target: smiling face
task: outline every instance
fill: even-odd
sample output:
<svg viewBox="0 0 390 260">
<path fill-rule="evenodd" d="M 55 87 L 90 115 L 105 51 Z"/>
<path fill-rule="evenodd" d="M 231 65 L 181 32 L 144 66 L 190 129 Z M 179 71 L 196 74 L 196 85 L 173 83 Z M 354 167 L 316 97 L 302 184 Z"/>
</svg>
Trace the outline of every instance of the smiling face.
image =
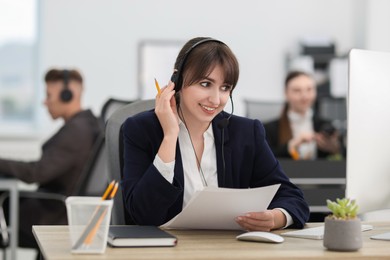
<svg viewBox="0 0 390 260">
<path fill-rule="evenodd" d="M 289 109 L 297 113 L 304 114 L 312 107 L 315 101 L 316 97 L 316 87 L 315 82 L 312 78 L 307 75 L 303 74 L 293 78 L 287 83 L 285 93 L 287 101 L 289 105 Z"/>
<path fill-rule="evenodd" d="M 195 82 L 189 86 L 184 87 L 180 92 L 180 107 L 187 125 L 197 125 L 205 128 L 206 129 L 217 114 L 223 110 L 228 100 L 232 86 L 226 83 L 225 84 L 224 73 L 220 65 L 216 65 L 206 77 Z"/>
</svg>

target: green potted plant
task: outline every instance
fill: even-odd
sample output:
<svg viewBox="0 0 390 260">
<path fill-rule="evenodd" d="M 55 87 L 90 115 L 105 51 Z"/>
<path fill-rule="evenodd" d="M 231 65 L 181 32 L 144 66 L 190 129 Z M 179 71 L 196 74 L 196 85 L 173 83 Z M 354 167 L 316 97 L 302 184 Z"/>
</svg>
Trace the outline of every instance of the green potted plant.
<svg viewBox="0 0 390 260">
<path fill-rule="evenodd" d="M 357 217 L 358 207 L 355 200 L 351 200 L 347 198 L 341 199 L 336 199 L 336 201 L 327 200 L 327 206 L 330 210 L 333 213 L 325 218 L 324 237 L 323 243 L 325 247 L 329 250 L 338 251 L 356 251 L 362 247 L 362 240 L 361 223 L 359 218 Z"/>
</svg>

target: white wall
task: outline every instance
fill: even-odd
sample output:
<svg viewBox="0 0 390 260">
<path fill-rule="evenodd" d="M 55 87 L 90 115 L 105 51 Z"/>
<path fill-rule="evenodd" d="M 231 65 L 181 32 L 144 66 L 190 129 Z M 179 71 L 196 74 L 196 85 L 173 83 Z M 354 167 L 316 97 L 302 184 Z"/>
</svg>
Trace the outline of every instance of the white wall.
<svg viewBox="0 0 390 260">
<path fill-rule="evenodd" d="M 367 12 L 367 21 L 366 25 L 368 29 L 366 48 L 372 50 L 390 52 L 390 17 L 389 13 L 390 7 L 390 1 L 384 0 L 377 0 L 371 1 Z"/>
<path fill-rule="evenodd" d="M 389 28 L 390 22 L 386 12 L 390 7 L 390 1 L 382 0 L 260 0 L 201 0 L 195 1 L 171 0 L 55 0 L 40 0 L 40 18 L 39 66 L 40 94 L 42 98 L 44 94 L 42 76 L 50 66 L 64 66 L 77 67 L 84 73 L 86 90 L 84 100 L 85 105 L 98 114 L 104 101 L 109 97 L 128 99 L 138 98 L 137 73 L 137 46 L 141 40 L 174 40 L 185 41 L 196 36 L 211 36 L 221 40 L 228 44 L 238 57 L 240 63 L 241 73 L 238 85 L 234 94 L 235 106 L 235 114 L 245 115 L 243 99 L 283 100 L 283 81 L 285 74 L 285 59 L 288 52 L 297 52 L 298 42 L 304 36 L 328 36 L 335 40 L 338 54 L 346 54 L 352 47 L 380 49 L 390 48 Z M 49 135 L 57 129 L 61 122 L 52 123 L 44 107 L 40 106 L 40 125 L 44 137 Z M 167 67 L 168 72 L 173 67 Z"/>
<path fill-rule="evenodd" d="M 185 41 L 196 36 L 211 36 L 226 42 L 236 54 L 240 62 L 241 74 L 235 97 L 236 114 L 245 114 L 242 98 L 281 100 L 282 96 L 282 84 L 285 72 L 285 56 L 288 51 L 296 49 L 299 39 L 303 36 L 329 36 L 336 41 L 338 52 L 343 53 L 353 47 L 356 39 L 354 25 L 355 0 L 318 0 L 314 1 L 304 0 L 247 0 L 243 1 L 223 0 L 200 0 L 193 2 L 178 0 L 117 0 L 113 1 L 97 0 L 60 0 L 56 1 L 42 0 L 41 9 L 41 74 L 50 66 L 75 66 L 81 69 L 86 79 L 86 90 L 85 103 L 93 108 L 97 113 L 105 99 L 110 96 L 127 99 L 137 99 L 137 45 L 139 41 L 147 39 L 160 39 Z M 167 67 L 168 72 L 173 67 Z"/>
</svg>

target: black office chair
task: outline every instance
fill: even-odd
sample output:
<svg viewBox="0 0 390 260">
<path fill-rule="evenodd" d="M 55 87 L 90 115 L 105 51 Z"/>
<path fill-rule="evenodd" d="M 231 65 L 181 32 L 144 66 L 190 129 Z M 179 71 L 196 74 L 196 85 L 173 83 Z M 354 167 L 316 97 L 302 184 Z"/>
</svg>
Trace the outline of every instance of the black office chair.
<svg viewBox="0 0 390 260">
<path fill-rule="evenodd" d="M 123 149 L 122 134 L 121 130 L 123 122 L 129 117 L 144 111 L 154 108 L 155 104 L 155 99 L 151 100 L 144 100 L 136 101 L 121 108 L 114 112 L 109 118 L 107 122 L 105 131 L 106 133 L 106 141 L 109 164 L 109 173 L 112 179 L 120 180 L 122 179 L 123 159 Z M 111 224 L 118 225 L 133 224 L 125 209 L 121 188 L 119 188 L 114 200 L 114 206 L 112 212 Z"/>
<path fill-rule="evenodd" d="M 75 194 L 82 196 L 101 196 L 106 188 L 111 179 L 108 170 L 107 151 L 105 139 L 105 132 L 99 137 L 99 141 L 95 146 L 96 151 L 90 158 L 92 161 L 86 164 L 90 167 L 87 171 L 88 173 L 83 176 L 75 190 Z M 115 111 L 124 106 L 132 102 L 133 101 L 109 98 L 102 107 L 101 112 L 100 118 L 103 131 L 108 119 Z"/>
</svg>

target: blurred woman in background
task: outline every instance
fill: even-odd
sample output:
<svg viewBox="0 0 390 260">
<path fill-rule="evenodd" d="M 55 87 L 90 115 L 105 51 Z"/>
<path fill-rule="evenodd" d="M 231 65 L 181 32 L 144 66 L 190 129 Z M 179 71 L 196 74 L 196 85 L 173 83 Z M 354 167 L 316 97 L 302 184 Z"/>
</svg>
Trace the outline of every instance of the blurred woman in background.
<svg viewBox="0 0 390 260">
<path fill-rule="evenodd" d="M 302 71 L 292 71 L 287 76 L 285 80 L 285 93 L 286 101 L 280 118 L 265 124 L 266 134 L 266 138 L 273 152 L 276 157 L 288 158 L 306 160 L 341 155 L 342 149 L 339 139 L 339 134 L 328 120 L 318 117 L 314 111 L 313 106 L 317 97 L 317 89 L 315 81 L 310 74 Z"/>
</svg>

